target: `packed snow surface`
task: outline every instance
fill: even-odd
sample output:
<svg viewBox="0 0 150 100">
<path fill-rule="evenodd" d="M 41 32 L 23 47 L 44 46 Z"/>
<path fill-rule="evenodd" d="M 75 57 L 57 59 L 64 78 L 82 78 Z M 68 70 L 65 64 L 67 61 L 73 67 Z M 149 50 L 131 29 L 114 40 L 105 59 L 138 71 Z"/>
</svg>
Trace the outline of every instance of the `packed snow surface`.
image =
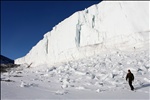
<svg viewBox="0 0 150 100">
<path fill-rule="evenodd" d="M 125 99 L 123 100 L 130 99 L 144 99 L 149 100 L 150 79 L 149 75 L 150 71 L 149 55 L 148 50 L 136 50 L 133 52 L 124 52 L 120 51 L 109 53 L 105 53 L 95 56 L 90 57 L 76 61 L 68 61 L 67 63 L 63 63 L 59 65 L 51 66 L 43 65 L 36 67 L 29 67 L 25 64 L 7 73 L 1 73 L 1 96 L 2 100 L 5 99 L 112 99 Z M 133 85 L 135 87 L 135 91 L 131 91 L 127 81 L 125 79 L 128 68 L 134 74 L 135 78 Z"/>
<path fill-rule="evenodd" d="M 129 1 L 103 1 L 98 4 L 93 5 L 85 10 L 76 12 L 69 17 L 64 20 L 57 25 L 50 31 L 45 34 L 43 39 L 38 42 L 30 51 L 27 55 L 21 58 L 15 60 L 16 65 L 17 64 L 25 64 L 23 63 L 31 64 L 32 62 L 32 66 L 35 66 L 43 64 L 48 64 L 50 65 L 55 64 L 61 62 L 65 62 L 71 60 L 76 60 L 99 54 L 103 51 L 107 51 L 113 49 L 122 50 L 123 51 L 129 50 L 135 48 L 142 48 L 145 43 L 145 42 L 149 41 L 149 5 L 148 1 L 133 1 L 135 2 Z"/>
</svg>

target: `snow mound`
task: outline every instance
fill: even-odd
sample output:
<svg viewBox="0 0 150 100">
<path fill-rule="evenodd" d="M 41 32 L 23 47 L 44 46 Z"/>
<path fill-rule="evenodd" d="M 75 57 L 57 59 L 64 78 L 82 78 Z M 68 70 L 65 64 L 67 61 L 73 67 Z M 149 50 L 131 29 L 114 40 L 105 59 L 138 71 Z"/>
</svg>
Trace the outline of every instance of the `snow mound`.
<svg viewBox="0 0 150 100">
<path fill-rule="evenodd" d="M 33 83 L 29 83 L 21 82 L 20 87 L 37 87 L 38 85 Z"/>
</svg>

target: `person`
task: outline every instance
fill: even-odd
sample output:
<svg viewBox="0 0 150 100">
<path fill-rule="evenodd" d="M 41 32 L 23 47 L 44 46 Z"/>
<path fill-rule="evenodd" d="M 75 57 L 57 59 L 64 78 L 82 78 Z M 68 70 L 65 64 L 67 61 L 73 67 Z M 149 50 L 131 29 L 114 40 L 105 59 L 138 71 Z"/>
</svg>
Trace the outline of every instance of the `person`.
<svg viewBox="0 0 150 100">
<path fill-rule="evenodd" d="M 132 84 L 132 83 L 134 80 L 134 76 L 129 69 L 128 72 L 126 76 L 126 81 L 130 82 L 129 83 L 129 85 L 132 91 L 134 90 L 134 88 Z"/>
</svg>

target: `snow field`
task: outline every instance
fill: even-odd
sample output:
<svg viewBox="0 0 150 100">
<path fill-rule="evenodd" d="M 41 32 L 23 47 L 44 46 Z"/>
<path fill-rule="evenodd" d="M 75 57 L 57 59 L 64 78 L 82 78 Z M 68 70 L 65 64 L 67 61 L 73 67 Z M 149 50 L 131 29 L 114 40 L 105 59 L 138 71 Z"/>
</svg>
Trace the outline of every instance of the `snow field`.
<svg viewBox="0 0 150 100">
<path fill-rule="evenodd" d="M 15 69 L 9 73 L 6 73 L 2 74 L 2 79 L 5 80 L 9 79 L 15 81 L 11 84 L 15 84 L 18 86 L 16 87 L 25 88 L 35 88 L 39 90 L 40 91 L 44 91 L 54 95 L 70 95 L 68 94 L 73 93 L 76 91 L 86 93 L 92 92 L 97 93 L 102 93 L 118 91 L 122 90 L 125 91 L 130 91 L 130 89 L 127 81 L 125 81 L 125 77 L 127 73 L 127 70 L 130 69 L 134 75 L 135 77 L 135 81 L 134 79 L 133 86 L 135 87 L 135 91 L 143 93 L 143 94 L 147 96 L 142 98 L 148 98 L 149 92 L 150 81 L 149 74 L 150 70 L 149 59 L 149 55 L 148 50 L 143 50 L 145 51 L 129 52 L 124 52 L 120 51 L 109 53 L 105 53 L 100 55 L 89 57 L 85 59 L 81 59 L 77 61 L 71 61 L 64 63 L 60 64 L 62 65 L 48 66 L 44 65 L 40 67 L 35 67 L 27 68 L 27 65 L 22 65 L 23 70 L 20 68 Z M 16 75 L 18 75 L 18 77 L 12 77 Z M 69 98 L 74 98 L 74 95 L 71 97 Z"/>
</svg>

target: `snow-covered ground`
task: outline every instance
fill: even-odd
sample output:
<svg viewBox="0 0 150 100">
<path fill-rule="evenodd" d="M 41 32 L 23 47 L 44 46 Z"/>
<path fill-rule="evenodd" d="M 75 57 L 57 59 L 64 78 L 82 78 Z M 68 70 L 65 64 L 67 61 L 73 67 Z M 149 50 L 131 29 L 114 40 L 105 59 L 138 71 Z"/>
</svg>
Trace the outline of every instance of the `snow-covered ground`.
<svg viewBox="0 0 150 100">
<path fill-rule="evenodd" d="M 11 71 L 7 73 L 1 73 L 1 96 L 2 100 L 15 99 L 28 99 L 26 100 L 33 99 L 120 99 L 145 99 L 149 100 L 150 79 L 149 74 L 150 70 L 149 55 L 149 50 L 135 50 L 134 52 L 112 51 L 110 52 L 104 52 L 96 56 L 89 57 L 84 59 L 81 59 L 77 61 L 70 61 L 65 63 L 59 64 L 52 66 L 43 65 L 34 67 L 34 66 L 27 68 L 27 65 L 21 65 L 20 67 L 16 68 Z M 125 79 L 126 74 L 128 69 L 130 69 L 134 75 L 135 79 L 132 85 L 135 87 L 135 91 L 131 91 L 127 81 Z"/>
</svg>

